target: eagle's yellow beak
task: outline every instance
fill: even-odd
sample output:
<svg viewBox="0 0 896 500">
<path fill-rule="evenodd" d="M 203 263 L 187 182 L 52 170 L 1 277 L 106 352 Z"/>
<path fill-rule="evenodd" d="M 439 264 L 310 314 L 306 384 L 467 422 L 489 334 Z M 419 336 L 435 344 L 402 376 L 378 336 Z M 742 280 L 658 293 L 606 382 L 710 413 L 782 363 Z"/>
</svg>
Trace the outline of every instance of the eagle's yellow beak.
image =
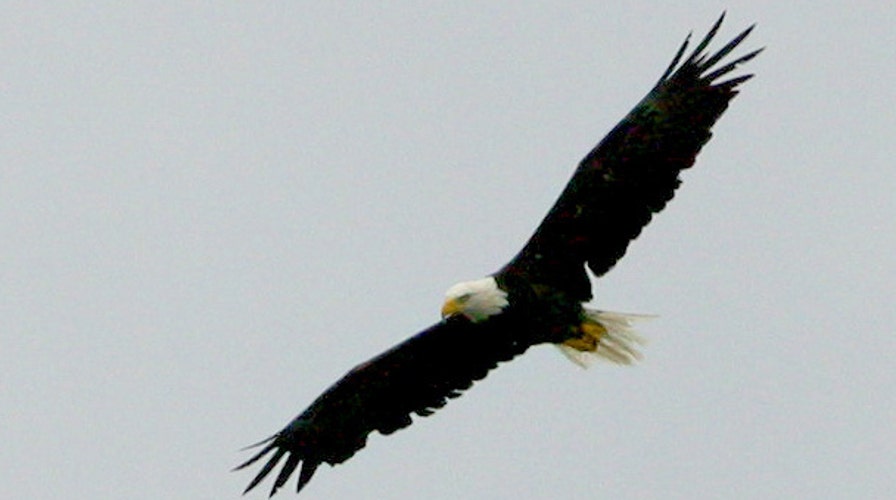
<svg viewBox="0 0 896 500">
<path fill-rule="evenodd" d="M 449 299 L 444 302 L 441 311 L 441 315 L 443 319 L 447 318 L 461 312 L 461 306 L 460 302 L 456 299 Z"/>
</svg>

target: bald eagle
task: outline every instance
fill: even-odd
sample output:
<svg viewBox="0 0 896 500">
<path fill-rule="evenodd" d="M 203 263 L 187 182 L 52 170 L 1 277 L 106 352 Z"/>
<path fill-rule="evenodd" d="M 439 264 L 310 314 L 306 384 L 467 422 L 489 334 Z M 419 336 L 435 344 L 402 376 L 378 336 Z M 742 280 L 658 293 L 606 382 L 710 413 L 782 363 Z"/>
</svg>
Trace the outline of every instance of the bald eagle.
<svg viewBox="0 0 896 500">
<path fill-rule="evenodd" d="M 568 184 L 521 251 L 498 271 L 487 277 L 454 285 L 447 290 L 440 321 L 383 353 L 351 369 L 282 430 L 256 445 L 262 449 L 235 469 L 242 469 L 273 453 L 244 491 L 251 491 L 286 457 L 269 494 L 276 494 L 301 463 L 296 492 L 301 491 L 322 462 L 332 465 L 344 462 L 365 446 L 368 435 L 375 430 L 387 435 L 412 424 L 411 415 L 429 416 L 497 366 L 538 344 L 555 344 L 574 361 L 584 364 L 591 357 L 602 357 L 617 363 L 628 363 L 637 358 L 639 338 L 630 327 L 639 316 L 607 312 L 585 307 L 592 297 L 588 268 L 598 277 L 609 271 L 655 213 L 663 209 L 680 183 L 678 173 L 692 165 L 699 150 L 711 137 L 710 129 L 738 92 L 738 86 L 753 76 L 749 74 L 718 81 L 759 53 L 761 48 L 721 65 L 721 61 L 745 39 L 755 26 L 750 26 L 711 56 L 705 51 L 722 23 L 724 13 L 687 58 L 682 61 L 690 36 L 686 38 L 666 70 L 644 99 L 581 161 Z"/>
</svg>

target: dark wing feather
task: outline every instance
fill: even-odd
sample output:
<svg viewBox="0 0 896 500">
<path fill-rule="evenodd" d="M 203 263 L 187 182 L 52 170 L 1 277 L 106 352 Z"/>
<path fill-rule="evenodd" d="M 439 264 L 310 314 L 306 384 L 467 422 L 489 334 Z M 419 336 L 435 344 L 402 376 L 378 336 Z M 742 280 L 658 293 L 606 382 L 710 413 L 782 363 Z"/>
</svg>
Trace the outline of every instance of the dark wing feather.
<svg viewBox="0 0 896 500">
<path fill-rule="evenodd" d="M 723 22 L 724 13 L 687 59 L 679 66 L 690 38 L 686 39 L 669 66 L 652 90 L 582 161 L 557 201 L 523 249 L 501 272 L 522 274 L 532 281 L 554 286 L 581 300 L 591 298 L 590 283 L 584 269 L 584 263 L 598 276 L 607 272 L 625 252 L 628 245 L 651 219 L 652 215 L 663 209 L 679 184 L 678 172 L 691 166 L 701 148 L 711 137 L 710 129 L 737 93 L 736 86 L 753 76 L 744 75 L 721 82 L 716 81 L 756 55 L 760 50 L 751 52 L 716 69 L 712 68 L 741 43 L 754 27 L 748 28 L 712 56 L 703 53 Z"/>
<path fill-rule="evenodd" d="M 302 466 L 297 486 L 299 491 L 309 480 L 320 463 L 336 464 L 347 460 L 365 445 L 368 434 L 375 430 L 388 435 L 412 423 L 411 414 L 426 416 L 445 405 L 448 399 L 457 397 L 475 381 L 481 379 L 500 362 L 508 360 L 525 351 L 530 346 L 520 342 L 514 331 L 497 321 L 474 324 L 458 317 L 436 324 L 367 362 L 355 367 L 326 391 L 280 432 L 255 446 L 262 446 L 261 450 L 236 469 L 242 469 L 273 453 L 245 490 L 250 491 L 274 470 L 283 457 L 287 458 L 273 485 L 271 496 L 283 486 L 301 462 Z"/>
</svg>

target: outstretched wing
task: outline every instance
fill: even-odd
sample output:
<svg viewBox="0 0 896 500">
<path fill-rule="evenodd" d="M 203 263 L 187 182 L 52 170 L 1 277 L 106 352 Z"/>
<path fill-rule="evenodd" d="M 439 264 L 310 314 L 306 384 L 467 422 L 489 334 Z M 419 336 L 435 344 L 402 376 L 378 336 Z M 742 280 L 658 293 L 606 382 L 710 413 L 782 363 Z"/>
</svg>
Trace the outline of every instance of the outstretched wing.
<svg viewBox="0 0 896 500">
<path fill-rule="evenodd" d="M 368 434 L 375 430 L 388 435 L 411 424 L 411 413 L 426 417 L 445 405 L 448 399 L 457 397 L 475 381 L 481 379 L 500 362 L 508 360 L 524 352 L 530 346 L 519 342 L 512 329 L 503 327 L 497 322 L 472 323 L 460 317 L 454 317 L 436 324 L 376 357 L 355 367 L 314 401 L 308 408 L 274 436 L 256 445 L 264 447 L 236 469 L 242 469 L 273 453 L 244 492 L 251 490 L 268 475 L 285 456 L 286 461 L 275 479 L 271 495 L 281 488 L 301 463 L 297 491 L 301 490 L 321 463 L 338 464 L 348 459 L 365 445 Z"/>
<path fill-rule="evenodd" d="M 737 86 L 753 76 L 744 75 L 717 82 L 739 65 L 755 57 L 761 50 L 757 50 L 717 67 L 718 63 L 742 42 L 754 27 L 748 28 L 713 55 L 706 54 L 705 50 L 722 23 L 724 13 L 686 60 L 678 66 L 689 43 L 687 38 L 654 88 L 582 161 L 557 201 L 520 253 L 500 271 L 524 274 L 533 282 L 543 283 L 563 290 L 582 301 L 591 298 L 590 283 L 584 268 L 585 263 L 598 276 L 607 272 L 624 253 L 630 241 L 634 239 L 655 213 L 663 209 L 679 185 L 678 172 L 691 166 L 701 148 L 711 137 L 710 129 L 737 93 Z"/>
</svg>

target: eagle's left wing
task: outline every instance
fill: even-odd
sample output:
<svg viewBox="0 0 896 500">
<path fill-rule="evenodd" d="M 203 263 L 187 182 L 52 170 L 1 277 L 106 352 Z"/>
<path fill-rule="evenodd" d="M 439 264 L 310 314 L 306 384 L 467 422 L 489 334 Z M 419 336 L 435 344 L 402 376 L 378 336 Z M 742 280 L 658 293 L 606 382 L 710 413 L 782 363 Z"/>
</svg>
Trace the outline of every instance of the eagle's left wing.
<svg viewBox="0 0 896 500">
<path fill-rule="evenodd" d="M 250 491 L 269 474 L 285 456 L 287 460 L 274 481 L 271 496 L 283 485 L 302 462 L 296 491 L 301 490 L 321 463 L 338 464 L 348 459 L 365 446 L 368 434 L 375 430 L 388 435 L 412 423 L 411 414 L 426 416 L 445 405 L 448 399 L 457 397 L 475 381 L 481 379 L 500 362 L 513 358 L 527 349 L 529 344 L 520 343 L 516 329 L 503 327 L 499 322 L 472 323 L 460 315 L 441 321 L 374 358 L 357 366 L 323 393 L 303 412 L 278 433 L 256 445 L 264 447 L 236 469 L 243 469 L 270 453 L 274 453 L 244 491 Z"/>
</svg>

